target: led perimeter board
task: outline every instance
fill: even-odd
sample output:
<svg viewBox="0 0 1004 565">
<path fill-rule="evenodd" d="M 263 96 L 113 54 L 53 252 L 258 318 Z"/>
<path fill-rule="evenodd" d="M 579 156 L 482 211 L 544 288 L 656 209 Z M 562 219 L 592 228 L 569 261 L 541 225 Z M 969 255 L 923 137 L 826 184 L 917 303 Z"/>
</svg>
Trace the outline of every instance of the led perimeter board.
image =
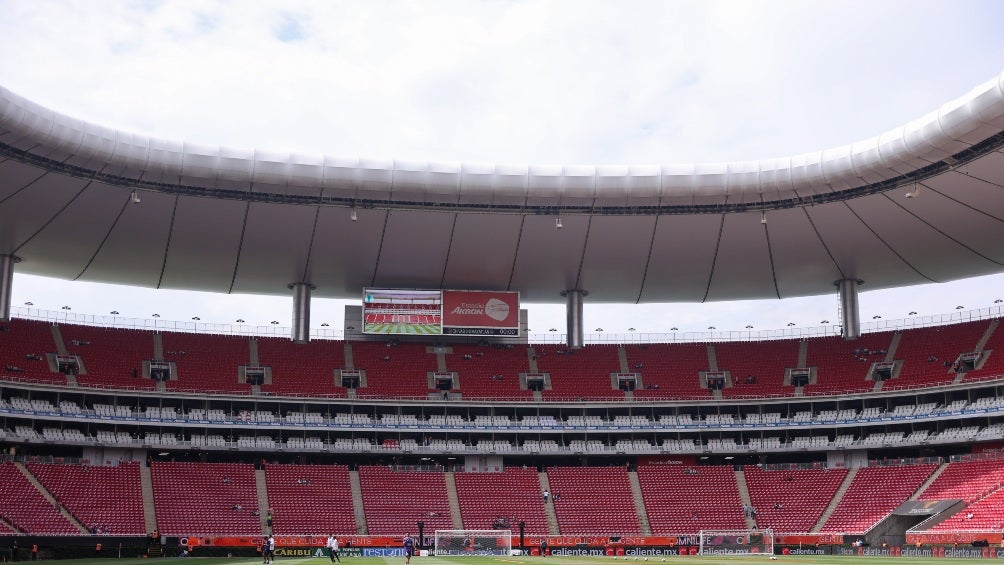
<svg viewBox="0 0 1004 565">
<path fill-rule="evenodd" d="M 422 290 L 365 288 L 363 295 L 362 313 L 363 319 L 363 333 L 393 335 L 452 335 L 519 336 L 519 296 L 518 292 L 494 291 Z"/>
</svg>

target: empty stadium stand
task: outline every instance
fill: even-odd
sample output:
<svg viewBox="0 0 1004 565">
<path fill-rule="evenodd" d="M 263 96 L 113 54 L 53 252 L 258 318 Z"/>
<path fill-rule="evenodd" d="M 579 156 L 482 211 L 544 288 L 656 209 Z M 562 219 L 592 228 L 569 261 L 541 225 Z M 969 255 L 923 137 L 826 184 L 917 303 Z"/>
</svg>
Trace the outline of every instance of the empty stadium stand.
<svg viewBox="0 0 1004 565">
<path fill-rule="evenodd" d="M 371 535 L 399 535 L 403 532 L 417 534 L 416 523 L 423 520 L 427 532 L 433 532 L 437 529 L 454 529 L 446 488 L 445 478 L 443 472 L 396 471 L 382 466 L 360 466 L 359 476 L 368 530 Z"/>
<path fill-rule="evenodd" d="M 641 533 L 640 526 L 626 470 L 622 467 L 549 467 L 547 471 L 552 499 L 557 496 L 553 503 L 554 509 L 561 531 L 601 535 L 628 535 Z"/>
<path fill-rule="evenodd" d="M 495 529 L 493 525 L 496 519 L 501 518 L 508 520 L 512 530 L 518 532 L 518 525 L 521 520 L 525 523 L 525 533 L 533 535 L 548 534 L 548 526 L 537 469 L 529 468 L 509 467 L 502 472 L 482 473 L 461 472 L 455 474 L 456 486 L 464 527 L 468 529 Z"/>
<path fill-rule="evenodd" d="M 746 528 L 742 512 L 742 503 L 733 469 L 729 466 L 639 465 L 637 472 L 648 518 L 653 534 L 673 534 L 704 529 L 736 530 Z"/>
<path fill-rule="evenodd" d="M 130 462 L 112 466 L 67 465 L 40 463 L 28 463 L 27 467 L 64 507 L 92 533 L 99 530 L 103 533 L 141 535 L 145 533 L 139 463 Z"/>
<path fill-rule="evenodd" d="M 847 469 L 810 469 L 766 470 L 753 466 L 745 466 L 744 470 L 752 504 L 757 509 L 756 524 L 761 528 L 771 528 L 776 532 L 809 532 L 817 522 L 836 492 L 847 473 Z"/>
<path fill-rule="evenodd" d="M 154 499 L 157 510 L 157 519 L 160 532 L 166 535 L 207 535 L 225 533 L 240 535 L 262 534 L 260 520 L 253 512 L 263 513 L 268 509 L 259 509 L 256 485 L 253 466 L 248 464 L 226 463 L 152 462 L 151 467 Z"/>
<path fill-rule="evenodd" d="M 265 466 L 265 472 L 269 504 L 274 516 L 274 532 L 279 535 L 286 534 L 302 534 L 308 532 L 322 532 L 328 534 L 353 535 L 357 532 L 354 515 L 348 467 L 343 465 L 280 465 L 270 464 Z"/>
<path fill-rule="evenodd" d="M 936 464 L 923 465 L 866 467 L 858 469 L 849 487 L 820 531 L 825 532 L 841 532 L 853 534 L 863 534 L 885 517 L 899 505 L 908 500 L 937 467 Z"/>
<path fill-rule="evenodd" d="M 60 513 L 55 505 L 45 498 L 43 494 L 30 481 L 17 465 L 4 462 L 0 464 L 0 498 L 3 502 L 0 506 L 0 517 L 20 532 L 35 534 L 72 535 L 82 533 Z"/>
</svg>

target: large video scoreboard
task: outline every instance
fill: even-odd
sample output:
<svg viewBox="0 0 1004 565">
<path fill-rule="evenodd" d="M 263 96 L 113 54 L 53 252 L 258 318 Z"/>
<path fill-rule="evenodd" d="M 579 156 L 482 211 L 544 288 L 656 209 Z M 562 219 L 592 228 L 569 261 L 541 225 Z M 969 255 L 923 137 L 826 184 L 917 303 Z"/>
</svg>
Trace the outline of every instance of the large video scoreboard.
<svg viewBox="0 0 1004 565">
<path fill-rule="evenodd" d="M 365 288 L 363 295 L 362 312 L 364 333 L 396 335 L 460 335 L 519 336 L 519 292 L 495 291 L 424 290 Z"/>
</svg>

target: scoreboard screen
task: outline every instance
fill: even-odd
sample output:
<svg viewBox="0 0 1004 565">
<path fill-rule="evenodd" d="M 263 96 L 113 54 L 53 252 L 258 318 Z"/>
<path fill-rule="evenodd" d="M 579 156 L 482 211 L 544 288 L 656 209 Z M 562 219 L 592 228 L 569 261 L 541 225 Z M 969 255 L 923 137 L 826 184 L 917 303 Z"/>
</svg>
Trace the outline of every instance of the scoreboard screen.
<svg viewBox="0 0 1004 565">
<path fill-rule="evenodd" d="M 487 291 L 381 289 L 364 288 L 362 311 L 364 333 L 395 335 L 460 335 L 519 336 L 519 296 L 517 292 Z"/>
</svg>

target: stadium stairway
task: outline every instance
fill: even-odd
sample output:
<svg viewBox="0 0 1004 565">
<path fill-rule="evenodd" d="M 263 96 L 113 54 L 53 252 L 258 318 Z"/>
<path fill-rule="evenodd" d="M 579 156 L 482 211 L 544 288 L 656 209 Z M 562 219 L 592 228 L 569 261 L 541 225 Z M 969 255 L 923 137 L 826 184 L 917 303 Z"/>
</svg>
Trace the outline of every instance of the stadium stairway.
<svg viewBox="0 0 1004 565">
<path fill-rule="evenodd" d="M 0 517 L 0 526 L 8 532 L 12 532 L 16 534 L 21 534 L 25 533 L 18 529 L 11 523 L 4 518 Z"/>
<path fill-rule="evenodd" d="M 271 507 L 268 501 L 268 496 L 266 476 L 264 468 L 254 470 L 255 477 L 259 515 L 262 535 L 266 535 L 271 533 L 268 528 L 267 523 L 267 517 L 268 511 Z"/>
<path fill-rule="evenodd" d="M 446 490 L 448 499 L 453 529 L 464 529 L 463 520 L 456 485 L 455 474 L 451 471 L 445 473 Z"/>
<path fill-rule="evenodd" d="M 618 345 L 617 350 L 620 372 L 624 373 L 628 373 L 633 372 L 631 368 L 628 361 L 626 348 L 622 345 Z"/>
<path fill-rule="evenodd" d="M 88 534 L 89 532 L 85 526 L 74 516 L 60 504 L 52 494 L 27 468 L 22 462 L 14 462 L 14 465 L 48 502 L 53 505 L 64 518 L 75 528 L 82 534 Z"/>
<path fill-rule="evenodd" d="M 358 535 L 368 535 L 368 528 L 364 509 L 361 485 L 358 470 L 350 470 L 349 475 L 353 505 L 353 511 Z M 346 358 L 347 364 L 351 357 L 351 349 L 347 344 L 346 349 Z"/>
<path fill-rule="evenodd" d="M 753 506 L 744 472 L 741 467 L 739 470 L 734 471 L 740 498 L 745 506 Z M 756 525 L 755 518 L 746 515 L 744 518 L 747 529 L 751 530 L 756 529 Z"/>
<path fill-rule="evenodd" d="M 555 510 L 553 505 L 553 501 L 549 500 L 544 504 L 544 508 L 547 518 L 549 534 L 552 535 L 560 535 L 560 529 Z M 538 474 L 542 497 L 543 491 L 551 492 L 549 481 L 546 471 L 541 471 Z"/>
<path fill-rule="evenodd" d="M 63 356 L 70 355 L 65 345 L 60 328 L 56 323 L 49 326 L 56 346 L 57 354 Z"/>
<path fill-rule="evenodd" d="M 984 333 L 981 337 L 973 351 L 979 353 L 983 351 L 986 345 L 1000 324 L 1000 319 L 992 319 Z"/>
<path fill-rule="evenodd" d="M 163 338 L 162 334 L 158 332 L 153 332 L 153 352 L 155 361 L 164 362 L 164 357 Z"/>
<path fill-rule="evenodd" d="M 706 347 L 707 351 L 708 361 L 708 366 L 710 371 L 718 371 L 717 355 L 713 343 L 708 343 Z"/>
<path fill-rule="evenodd" d="M 632 494 L 635 509 L 638 517 L 640 530 L 643 535 L 652 535 L 652 531 L 646 509 L 639 479 L 636 471 L 628 471 L 628 479 Z"/>
<path fill-rule="evenodd" d="M 842 483 L 838 488 L 830 502 L 821 515 L 816 523 L 811 530 L 812 534 L 820 532 L 843 498 L 850 486 L 859 469 L 857 468 L 850 468 Z M 894 339 L 894 347 L 897 340 Z"/>
<path fill-rule="evenodd" d="M 908 500 L 911 501 L 918 501 L 920 498 L 930 485 L 932 485 L 949 466 L 949 462 L 943 462 L 928 478 L 916 491 Z"/>
<path fill-rule="evenodd" d="M 151 471 L 149 466 L 145 464 L 141 464 L 139 469 L 143 502 L 144 525 L 147 532 L 153 532 L 158 529 L 157 525 L 156 510 L 154 500 Z"/>
</svg>

